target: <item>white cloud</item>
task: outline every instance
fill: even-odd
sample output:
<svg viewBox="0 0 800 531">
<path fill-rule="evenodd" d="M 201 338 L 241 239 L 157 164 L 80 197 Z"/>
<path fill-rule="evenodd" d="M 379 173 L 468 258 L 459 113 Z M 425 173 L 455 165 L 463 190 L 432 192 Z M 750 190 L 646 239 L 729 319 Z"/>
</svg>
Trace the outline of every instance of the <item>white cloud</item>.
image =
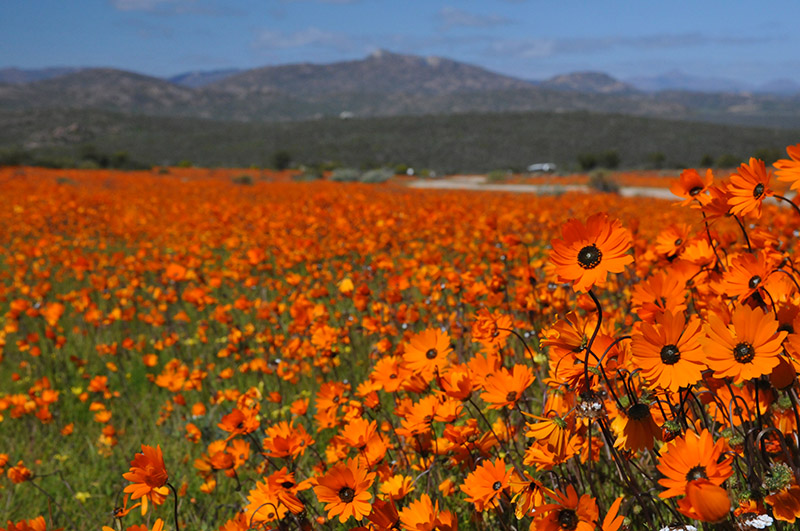
<svg viewBox="0 0 800 531">
<path fill-rule="evenodd" d="M 657 34 L 645 36 L 615 36 L 591 38 L 537 39 L 507 39 L 497 40 L 489 46 L 489 53 L 500 55 L 511 55 L 524 58 L 543 57 L 548 57 L 556 55 L 596 53 L 612 49 L 630 49 L 647 50 L 700 47 L 714 45 L 735 46 L 755 43 L 756 39 L 723 36 L 723 37 L 707 35 L 699 33 L 683 33 L 681 34 Z M 761 42 L 770 41 L 771 37 L 762 37 L 756 40 Z"/>
<path fill-rule="evenodd" d="M 196 0 L 111 0 L 111 4 L 117 9 L 123 11 L 149 11 L 149 12 L 166 10 L 171 11 L 185 9 L 191 6 Z"/>
<path fill-rule="evenodd" d="M 310 47 L 324 47 L 331 48 L 341 51 L 352 51 L 355 45 L 351 38 L 346 35 L 322 30 L 314 26 L 294 32 L 288 32 L 264 29 L 260 31 L 256 36 L 252 44 L 254 48 L 271 50 Z"/>
<path fill-rule="evenodd" d="M 471 13 L 457 8 L 446 6 L 441 9 L 437 14 L 442 29 L 448 29 L 456 27 L 477 27 L 484 28 L 509 24 L 510 20 L 498 15 L 490 14 L 486 15 Z"/>
</svg>

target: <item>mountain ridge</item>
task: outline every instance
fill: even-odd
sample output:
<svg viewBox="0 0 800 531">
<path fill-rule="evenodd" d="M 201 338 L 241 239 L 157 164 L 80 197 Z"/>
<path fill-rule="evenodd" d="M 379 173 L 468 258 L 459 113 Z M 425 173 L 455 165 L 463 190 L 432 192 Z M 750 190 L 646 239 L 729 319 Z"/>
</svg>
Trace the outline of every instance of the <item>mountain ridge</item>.
<svg viewBox="0 0 800 531">
<path fill-rule="evenodd" d="M 319 64 L 307 63 L 263 67 L 254 69 L 188 73 L 167 79 L 109 68 L 86 68 L 24 83 L 0 83 L 0 108 L 11 109 L 65 108 L 92 109 L 160 116 L 181 116 L 243 121 L 286 121 L 342 116 L 384 116 L 549 110 L 559 112 L 582 110 L 729 123 L 783 127 L 800 127 L 800 95 L 763 94 L 752 92 L 713 93 L 698 91 L 668 90 L 648 92 L 601 72 L 573 72 L 537 82 L 515 78 L 449 59 L 399 54 L 380 50 L 362 59 Z M 785 91 L 791 91 L 791 79 L 778 84 Z"/>
</svg>

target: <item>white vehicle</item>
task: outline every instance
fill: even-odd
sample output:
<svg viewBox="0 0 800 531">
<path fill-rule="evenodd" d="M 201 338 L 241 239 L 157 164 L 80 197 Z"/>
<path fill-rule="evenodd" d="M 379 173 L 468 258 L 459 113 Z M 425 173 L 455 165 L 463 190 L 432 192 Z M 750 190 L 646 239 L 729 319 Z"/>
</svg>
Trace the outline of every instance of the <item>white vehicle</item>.
<svg viewBox="0 0 800 531">
<path fill-rule="evenodd" d="M 537 164 L 532 164 L 527 167 L 527 172 L 552 172 L 556 170 L 556 163 L 535 163 Z"/>
</svg>

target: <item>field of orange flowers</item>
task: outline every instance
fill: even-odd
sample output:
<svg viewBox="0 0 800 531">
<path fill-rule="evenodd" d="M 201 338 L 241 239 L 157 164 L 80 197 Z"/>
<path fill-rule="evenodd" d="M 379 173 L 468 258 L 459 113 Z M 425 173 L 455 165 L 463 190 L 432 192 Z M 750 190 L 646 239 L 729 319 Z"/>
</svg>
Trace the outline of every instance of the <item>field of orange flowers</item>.
<svg viewBox="0 0 800 531">
<path fill-rule="evenodd" d="M 229 172 L 181 168 L 157 173 L 0 168 L 0 242 L 0 521 L 10 530 L 280 530 L 341 529 L 594 531 L 724 529 L 793 529 L 800 514 L 800 451 L 797 371 L 800 367 L 800 208 L 776 190 L 800 188 L 800 143 L 772 168 L 753 158 L 732 173 L 686 170 L 670 179 L 675 201 L 596 194 L 565 194 L 558 197 L 407 189 L 399 184 L 293 183 L 286 174 L 262 173 L 248 185 Z"/>
</svg>

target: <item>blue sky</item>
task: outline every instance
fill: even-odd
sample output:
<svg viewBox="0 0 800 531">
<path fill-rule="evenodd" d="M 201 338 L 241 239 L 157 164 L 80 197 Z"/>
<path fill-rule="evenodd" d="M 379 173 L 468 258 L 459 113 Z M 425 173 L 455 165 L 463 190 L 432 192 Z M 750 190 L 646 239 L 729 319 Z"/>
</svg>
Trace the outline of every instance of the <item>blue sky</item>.
<svg viewBox="0 0 800 531">
<path fill-rule="evenodd" d="M 107 66 L 165 77 L 186 71 L 252 67 L 299 62 L 328 62 L 361 58 L 377 49 L 427 56 L 436 55 L 483 66 L 494 71 L 528 79 L 543 79 L 559 73 L 590 70 L 604 71 L 623 79 L 680 70 L 691 75 L 728 78 L 755 84 L 778 78 L 800 79 L 800 1 L 794 0 L 747 2 L 741 1 L 559 0 L 403 0 L 49 0 L 0 0 L 0 67 Z"/>
</svg>

